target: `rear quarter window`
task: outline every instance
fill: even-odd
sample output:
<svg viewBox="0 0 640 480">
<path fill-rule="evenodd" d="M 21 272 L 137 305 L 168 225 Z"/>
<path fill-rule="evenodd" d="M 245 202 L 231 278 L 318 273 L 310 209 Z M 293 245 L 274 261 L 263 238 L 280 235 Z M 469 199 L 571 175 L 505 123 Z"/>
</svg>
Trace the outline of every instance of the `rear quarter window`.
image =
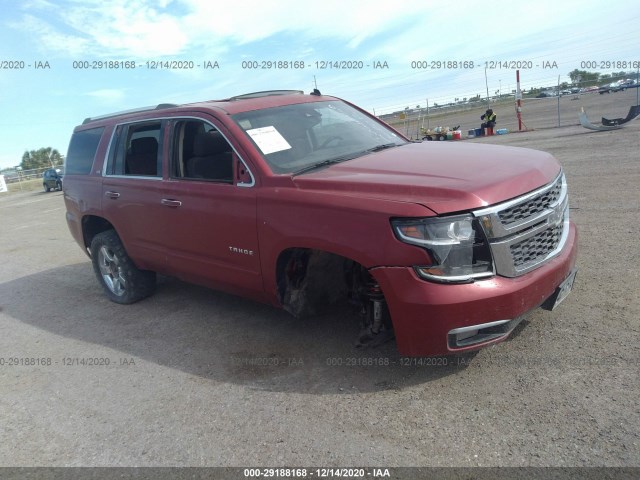
<svg viewBox="0 0 640 480">
<path fill-rule="evenodd" d="M 98 128 L 80 131 L 73 134 L 69 146 L 65 163 L 65 174 L 83 174 L 85 175 L 90 173 L 101 137 L 105 127 Z"/>
</svg>

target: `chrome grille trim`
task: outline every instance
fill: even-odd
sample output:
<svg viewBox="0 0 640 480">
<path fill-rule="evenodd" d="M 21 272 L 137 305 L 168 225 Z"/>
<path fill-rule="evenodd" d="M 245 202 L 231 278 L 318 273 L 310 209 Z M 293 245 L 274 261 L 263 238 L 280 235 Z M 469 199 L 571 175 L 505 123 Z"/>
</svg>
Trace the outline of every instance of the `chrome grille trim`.
<svg viewBox="0 0 640 480">
<path fill-rule="evenodd" d="M 569 215 L 567 187 L 565 177 L 561 171 L 554 181 L 543 187 L 520 197 L 488 208 L 474 211 L 474 216 L 478 217 L 488 239 L 493 257 L 496 274 L 508 277 L 518 277 L 540 266 L 561 252 L 568 237 L 569 227 Z"/>
<path fill-rule="evenodd" d="M 557 248 L 561 238 L 563 230 L 563 223 L 547 229 L 536 235 L 520 242 L 510 246 L 511 254 L 513 258 L 514 265 L 517 270 L 525 265 L 535 263 L 539 258 L 544 257 Z"/>
<path fill-rule="evenodd" d="M 562 194 L 562 183 L 561 179 L 557 179 L 551 187 L 545 187 L 544 191 L 535 195 L 530 199 L 518 204 L 514 206 L 498 212 L 498 216 L 504 225 L 509 225 L 522 222 L 547 210 L 557 203 Z"/>
<path fill-rule="evenodd" d="M 508 277 L 514 277 L 522 275 L 540 266 L 558 254 L 563 248 L 569 233 L 569 220 L 568 213 L 562 223 L 558 226 L 550 226 L 547 224 L 543 224 L 535 229 L 499 242 L 491 242 L 490 244 L 497 274 Z M 517 263 L 513 256 L 512 247 L 526 241 L 534 238 L 538 235 L 544 234 L 548 229 L 561 229 L 561 235 L 559 240 L 553 249 L 540 251 L 532 260 L 521 263 Z"/>
<path fill-rule="evenodd" d="M 547 185 L 541 188 L 517 198 L 497 205 L 479 210 L 476 210 L 472 213 L 477 217 L 489 216 L 491 221 L 491 229 L 487 232 L 487 225 L 483 223 L 486 233 L 489 238 L 499 238 L 504 237 L 535 225 L 545 220 L 550 213 L 564 200 L 567 195 L 567 186 L 563 172 L 561 171 L 554 181 Z M 549 204 L 546 209 L 532 215 L 531 216 L 509 224 L 504 224 L 500 217 L 500 213 L 511 210 L 519 206 L 533 201 L 537 198 L 546 194 L 551 190 L 560 185 L 560 194 L 554 203 Z"/>
</svg>

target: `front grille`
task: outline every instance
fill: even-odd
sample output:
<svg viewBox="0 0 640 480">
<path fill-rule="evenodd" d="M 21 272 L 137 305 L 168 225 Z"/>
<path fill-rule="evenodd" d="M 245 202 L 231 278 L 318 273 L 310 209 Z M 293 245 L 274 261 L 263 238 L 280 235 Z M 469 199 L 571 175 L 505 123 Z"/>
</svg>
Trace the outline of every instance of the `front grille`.
<svg viewBox="0 0 640 480">
<path fill-rule="evenodd" d="M 555 182 L 552 188 L 530 199 L 525 202 L 499 212 L 498 214 L 501 221 L 504 225 L 509 225 L 531 217 L 547 210 L 560 199 L 562 188 L 562 179 L 560 176 Z"/>
<path fill-rule="evenodd" d="M 513 258 L 513 264 L 518 271 L 530 263 L 533 263 L 545 257 L 556 249 L 560 242 L 562 236 L 564 223 L 561 223 L 545 230 L 532 237 L 510 246 L 511 254 Z"/>
<path fill-rule="evenodd" d="M 479 219 L 489 242 L 494 262 L 496 274 L 508 277 L 518 277 L 542 265 L 560 252 L 568 235 L 568 195 L 564 176 L 561 172 L 554 181 L 535 191 L 504 203 L 473 212 Z"/>
</svg>

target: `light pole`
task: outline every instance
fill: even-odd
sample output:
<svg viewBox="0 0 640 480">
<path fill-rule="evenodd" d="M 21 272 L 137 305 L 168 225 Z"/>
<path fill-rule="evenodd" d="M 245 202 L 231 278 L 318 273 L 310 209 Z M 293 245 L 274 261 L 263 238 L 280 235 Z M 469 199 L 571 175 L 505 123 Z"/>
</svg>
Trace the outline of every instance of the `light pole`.
<svg viewBox="0 0 640 480">
<path fill-rule="evenodd" d="M 486 65 L 485 67 L 485 83 L 486 87 L 487 103 L 487 108 L 490 108 L 490 103 L 488 86 L 487 69 Z"/>
</svg>

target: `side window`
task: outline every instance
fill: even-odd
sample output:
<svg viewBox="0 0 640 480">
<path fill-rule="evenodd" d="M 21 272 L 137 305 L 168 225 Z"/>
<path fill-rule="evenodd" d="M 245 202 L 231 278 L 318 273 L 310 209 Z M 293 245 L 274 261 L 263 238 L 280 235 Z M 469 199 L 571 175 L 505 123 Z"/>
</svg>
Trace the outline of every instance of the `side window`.
<svg viewBox="0 0 640 480">
<path fill-rule="evenodd" d="M 71 139 L 65 162 L 65 170 L 66 174 L 81 174 L 86 175 L 90 173 L 101 137 L 105 127 L 100 127 L 92 129 L 85 130 L 74 133 Z"/>
<path fill-rule="evenodd" d="M 206 180 L 225 183 L 233 183 L 233 152 L 232 148 L 222 134 L 211 125 L 203 121 L 195 120 L 179 120 L 175 125 L 173 133 L 172 176 L 178 178 Z"/>
<path fill-rule="evenodd" d="M 118 126 L 113 140 L 111 154 L 107 168 L 107 174 L 156 177 L 161 176 L 162 168 L 161 142 L 162 134 L 162 121 L 140 123 Z"/>
</svg>

